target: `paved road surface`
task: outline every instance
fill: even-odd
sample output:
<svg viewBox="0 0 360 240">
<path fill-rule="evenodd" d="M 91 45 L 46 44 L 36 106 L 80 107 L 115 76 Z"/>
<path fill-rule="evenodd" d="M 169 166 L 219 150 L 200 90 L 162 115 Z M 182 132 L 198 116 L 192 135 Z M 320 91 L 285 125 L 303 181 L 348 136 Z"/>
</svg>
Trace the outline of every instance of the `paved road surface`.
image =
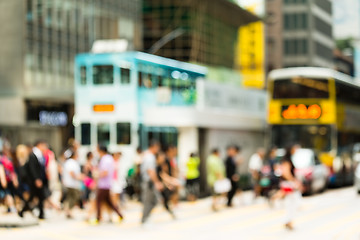
<svg viewBox="0 0 360 240">
<path fill-rule="evenodd" d="M 85 214 L 77 212 L 75 220 L 66 220 L 63 213 L 48 212 L 48 220 L 41 222 L 39 226 L 15 229 L 0 229 L 0 239 L 13 240 L 81 240 L 110 239 L 135 240 L 154 239 L 158 240 L 167 239 L 171 240 L 196 239 L 200 240 L 249 239 L 360 239 L 360 198 L 352 187 L 343 189 L 331 190 L 324 193 L 310 197 L 303 198 L 295 223 L 296 230 L 292 231 L 285 230 L 283 226 L 284 215 L 283 202 L 278 202 L 271 210 L 265 200 L 259 199 L 252 203 L 250 194 L 246 193 L 236 199 L 236 207 L 229 209 L 225 208 L 214 214 L 210 209 L 210 199 L 201 200 L 195 203 L 182 203 L 176 210 L 178 218 L 174 220 L 160 207 L 156 208 L 151 217 L 150 224 L 145 227 L 140 226 L 139 221 L 141 214 L 141 206 L 136 203 L 129 203 L 125 211 L 126 219 L 123 223 L 112 223 L 106 222 L 96 226 L 90 226 L 83 219 Z"/>
</svg>

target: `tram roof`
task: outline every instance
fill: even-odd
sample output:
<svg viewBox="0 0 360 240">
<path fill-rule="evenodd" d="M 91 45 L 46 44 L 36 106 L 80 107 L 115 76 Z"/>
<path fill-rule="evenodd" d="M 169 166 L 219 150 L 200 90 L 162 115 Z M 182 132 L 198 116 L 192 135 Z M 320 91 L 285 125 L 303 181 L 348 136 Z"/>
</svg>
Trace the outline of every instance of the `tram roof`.
<svg viewBox="0 0 360 240">
<path fill-rule="evenodd" d="M 359 88 L 360 86 L 354 82 L 354 78 L 350 76 L 345 74 L 329 68 L 313 67 L 294 67 L 290 68 L 286 68 L 273 70 L 269 73 L 269 78 L 268 76 L 269 81 L 272 81 L 279 80 L 291 77 L 305 77 L 335 79 L 335 81 L 340 81 Z"/>
<path fill-rule="evenodd" d="M 178 68 L 197 73 L 201 74 L 206 75 L 207 71 L 207 68 L 202 66 L 190 63 L 183 62 L 163 57 L 142 52 L 134 51 L 129 52 L 117 53 L 85 53 L 77 54 L 76 58 L 76 62 L 80 61 L 86 61 L 86 59 L 93 58 L 101 57 L 110 58 L 115 60 L 118 57 L 125 57 L 153 63 L 160 65 L 169 67 L 174 68 Z"/>
</svg>

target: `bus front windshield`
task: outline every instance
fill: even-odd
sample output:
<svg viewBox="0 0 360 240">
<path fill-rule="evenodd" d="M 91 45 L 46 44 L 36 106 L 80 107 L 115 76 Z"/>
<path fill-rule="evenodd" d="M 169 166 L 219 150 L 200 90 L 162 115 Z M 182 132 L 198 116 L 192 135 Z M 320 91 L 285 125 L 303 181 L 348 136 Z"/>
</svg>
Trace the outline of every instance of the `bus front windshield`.
<svg viewBox="0 0 360 240">
<path fill-rule="evenodd" d="M 330 151 L 332 147 L 331 146 L 331 133 L 332 129 L 330 125 L 273 125 L 271 134 L 272 138 L 272 144 L 273 144 L 280 148 L 286 148 L 289 144 L 294 143 L 300 144 L 302 148 L 308 148 L 320 151 Z"/>
<path fill-rule="evenodd" d="M 329 91 L 328 80 L 324 79 L 317 79 L 303 78 L 295 77 L 297 78 L 285 79 L 279 79 L 274 82 L 273 89 L 273 99 L 293 99 L 297 98 L 302 99 L 312 98 L 317 99 L 324 99 L 329 98 Z"/>
</svg>

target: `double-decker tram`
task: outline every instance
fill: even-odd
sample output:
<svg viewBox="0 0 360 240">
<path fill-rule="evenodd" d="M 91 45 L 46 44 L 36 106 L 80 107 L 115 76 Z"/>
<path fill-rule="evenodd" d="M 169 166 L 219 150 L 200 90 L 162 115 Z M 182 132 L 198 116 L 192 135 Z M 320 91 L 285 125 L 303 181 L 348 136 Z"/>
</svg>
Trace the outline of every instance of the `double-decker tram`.
<svg viewBox="0 0 360 240">
<path fill-rule="evenodd" d="M 269 74 L 268 88 L 269 92 L 268 121 L 270 128 L 270 143 L 284 149 L 290 143 L 298 143 L 304 148 L 314 149 L 319 155 L 320 161 L 327 165 L 330 171 L 330 184 L 339 185 L 350 184 L 353 180 L 352 146 L 356 143 L 360 142 L 360 86 L 354 83 L 354 78 L 331 69 L 310 67 L 299 67 L 274 70 Z"/>
<path fill-rule="evenodd" d="M 122 53 L 105 53 L 97 54 L 87 53 L 77 55 L 75 63 L 75 114 L 74 118 L 75 132 L 75 137 L 81 144 L 80 153 L 83 157 L 87 151 L 94 150 L 98 144 L 105 145 L 112 151 L 122 151 L 124 160 L 130 161 L 138 147 L 145 149 L 151 139 L 158 139 L 163 146 L 172 145 L 177 145 L 178 137 L 178 131 L 172 117 L 174 111 L 196 105 L 196 79 L 205 77 L 206 68 L 140 52 L 124 52 Z"/>
</svg>

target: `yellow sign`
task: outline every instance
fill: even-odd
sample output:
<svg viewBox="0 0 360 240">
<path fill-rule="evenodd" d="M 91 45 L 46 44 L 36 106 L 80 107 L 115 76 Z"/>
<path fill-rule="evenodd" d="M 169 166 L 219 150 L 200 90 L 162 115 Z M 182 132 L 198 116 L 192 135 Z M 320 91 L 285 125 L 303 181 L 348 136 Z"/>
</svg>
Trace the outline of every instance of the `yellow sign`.
<svg viewBox="0 0 360 240">
<path fill-rule="evenodd" d="M 265 84 L 265 73 L 264 69 L 265 65 L 265 61 L 264 26 L 263 22 L 259 21 L 239 28 L 238 37 L 236 62 L 236 66 L 239 70 L 243 78 L 243 86 L 247 87 L 251 87 L 263 89 Z M 254 11 L 253 7 L 252 9 L 247 9 L 251 12 Z"/>
<path fill-rule="evenodd" d="M 95 104 L 97 105 L 93 105 L 93 111 L 96 112 L 113 112 L 114 110 L 115 109 L 113 104 Z"/>
</svg>

